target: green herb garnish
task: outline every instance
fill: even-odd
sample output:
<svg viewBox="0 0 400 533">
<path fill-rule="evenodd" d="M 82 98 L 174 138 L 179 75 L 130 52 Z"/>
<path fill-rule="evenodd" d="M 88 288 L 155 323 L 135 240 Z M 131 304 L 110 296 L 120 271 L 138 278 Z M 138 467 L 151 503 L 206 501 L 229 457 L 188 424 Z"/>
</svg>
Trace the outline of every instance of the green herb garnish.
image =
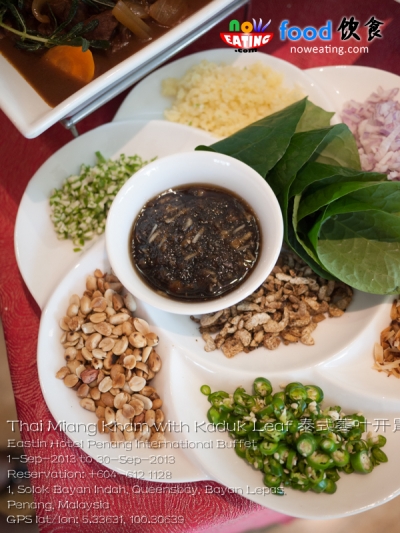
<svg viewBox="0 0 400 533">
<path fill-rule="evenodd" d="M 338 279 L 357 289 L 374 294 L 397 294 L 400 290 L 400 182 L 388 181 L 385 174 L 362 171 L 356 142 L 348 127 L 343 124 L 330 126 L 331 114 L 304 99 L 274 114 L 256 122 L 225 139 L 207 147 L 201 146 L 196 149 L 224 153 L 245 162 L 264 177 L 275 193 L 282 209 L 286 243 L 318 274 L 327 279 Z"/>
<path fill-rule="evenodd" d="M 105 49 L 109 47 L 109 42 L 105 40 L 89 40 L 83 37 L 83 35 L 92 31 L 98 26 L 98 20 L 94 20 L 89 23 L 79 22 L 70 29 L 66 29 L 70 24 L 75 16 L 78 8 L 79 0 L 72 0 L 71 6 L 66 20 L 61 24 L 57 25 L 57 21 L 52 12 L 53 30 L 50 35 L 45 35 L 35 30 L 29 28 L 23 16 L 21 2 L 18 0 L 0 0 L 0 26 L 20 38 L 15 43 L 16 47 L 29 51 L 35 51 L 41 49 L 45 49 L 60 45 L 79 46 L 85 51 L 90 48 L 96 48 Z"/>
</svg>

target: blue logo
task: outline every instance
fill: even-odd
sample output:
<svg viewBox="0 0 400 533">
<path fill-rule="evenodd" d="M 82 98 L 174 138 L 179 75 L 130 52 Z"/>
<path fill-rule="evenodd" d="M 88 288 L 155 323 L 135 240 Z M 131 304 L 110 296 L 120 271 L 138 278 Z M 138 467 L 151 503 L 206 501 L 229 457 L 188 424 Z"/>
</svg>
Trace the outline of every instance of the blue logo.
<svg viewBox="0 0 400 533">
<path fill-rule="evenodd" d="M 328 41 L 332 39 L 332 21 L 328 20 L 325 25 L 318 29 L 312 26 L 308 26 L 303 29 L 297 26 L 288 27 L 289 21 L 287 20 L 283 20 L 279 27 L 280 40 L 283 41 L 287 39 L 293 41 L 297 41 L 303 38 L 307 41 L 314 41 L 318 36 L 320 40 Z"/>
</svg>

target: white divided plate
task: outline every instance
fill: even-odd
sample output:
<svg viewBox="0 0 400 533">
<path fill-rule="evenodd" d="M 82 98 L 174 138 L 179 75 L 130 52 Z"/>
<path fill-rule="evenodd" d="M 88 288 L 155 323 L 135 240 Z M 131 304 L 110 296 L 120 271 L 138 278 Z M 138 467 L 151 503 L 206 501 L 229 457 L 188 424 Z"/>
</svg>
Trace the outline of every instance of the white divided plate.
<svg viewBox="0 0 400 533">
<path fill-rule="evenodd" d="M 389 322 L 390 299 L 357 293 L 349 310 L 342 318 L 324 320 L 314 333 L 315 347 L 283 346 L 273 353 L 262 349 L 227 360 L 220 352 L 206 353 L 203 349 L 203 342 L 189 318 L 171 315 L 139 303 L 139 313 L 144 316 L 160 335 L 160 351 L 165 366 L 154 381 L 164 401 L 167 418 L 188 426 L 188 432 L 172 434 L 171 438 L 196 443 L 186 452 L 187 462 L 181 449 L 175 450 L 176 466 L 170 469 L 172 478 L 157 481 L 192 481 L 210 478 L 262 505 L 293 516 L 319 518 L 339 517 L 366 510 L 389 500 L 400 493 L 400 460 L 398 450 L 400 434 L 396 429 L 394 419 L 400 416 L 399 381 L 371 369 L 373 362 L 372 347 L 380 332 Z M 283 383 L 296 380 L 320 385 L 324 390 L 327 404 L 340 404 L 346 413 L 363 411 L 369 421 L 385 420 L 389 425 L 384 433 L 388 441 L 384 449 L 389 457 L 389 463 L 380 465 L 369 476 L 343 476 L 334 495 L 318 495 L 287 490 L 287 495 L 280 497 L 263 493 L 262 476 L 237 457 L 233 449 L 228 447 L 232 440 L 224 433 L 203 432 L 209 402 L 198 390 L 206 382 L 214 390 L 232 391 L 241 384 L 250 390 L 252 380 L 260 375 L 270 378 L 275 390 Z M 76 171 L 82 162 L 93 163 L 93 153 L 98 149 L 108 156 L 114 155 L 135 134 L 137 142 L 129 153 L 138 153 L 145 158 L 166 154 L 162 143 L 156 154 L 151 152 L 158 139 L 158 131 L 164 132 L 162 139 L 169 146 L 178 136 L 182 151 L 191 148 L 184 143 L 191 142 L 193 132 L 193 147 L 200 143 L 210 143 L 214 140 L 198 130 L 161 121 L 153 126 L 149 123 L 142 140 L 140 132 L 146 123 L 117 123 L 99 128 L 73 141 L 46 163 L 35 176 L 36 184 L 28 187 L 19 211 L 15 236 L 18 261 L 23 277 L 38 303 L 42 306 L 57 285 L 42 317 L 38 351 L 39 374 L 46 401 L 56 420 L 92 423 L 94 415 L 81 409 L 75 394 L 53 376 L 63 363 L 62 348 L 59 342 L 58 320 L 72 292 L 82 292 L 85 276 L 96 268 L 107 267 L 103 239 L 99 239 L 84 255 L 73 254 L 71 243 L 56 240 L 48 215 L 47 201 L 50 190 L 61 183 L 66 176 Z M 120 452 L 109 450 L 105 453 L 84 448 L 92 457 L 110 455 L 110 467 L 122 473 L 138 470 L 122 464 L 119 458 Z M 339 84 L 346 76 L 332 77 L 332 84 L 344 99 L 358 98 L 350 86 Z M 143 448 L 121 454 L 137 456 L 144 465 L 151 451 Z M 367 79 L 363 99 L 376 88 L 376 75 Z M 88 434 L 69 432 L 73 440 L 88 440 Z M 147 466 L 139 469 L 147 480 L 151 477 L 151 469 Z M 55 357 L 49 364 L 48 353 L 54 353 Z M 387 89 L 393 85 L 380 83 Z"/>
<path fill-rule="evenodd" d="M 284 75 L 284 82 L 287 87 L 292 87 L 295 83 L 303 90 L 304 94 L 309 96 L 311 101 L 329 111 L 335 110 L 329 96 L 302 70 L 283 60 L 261 52 L 254 54 L 235 54 L 233 49 L 215 49 L 196 53 L 170 63 L 152 73 L 136 85 L 128 95 L 120 107 L 113 120 L 116 121 L 134 118 L 151 120 L 164 118 L 164 111 L 171 106 L 172 99 L 161 94 L 161 86 L 162 80 L 172 77 L 179 78 L 183 76 L 188 69 L 204 60 L 216 63 L 233 64 L 243 67 L 256 62 L 260 62 L 265 65 Z"/>
<path fill-rule="evenodd" d="M 168 435 L 171 441 L 183 441 L 185 447 L 170 446 L 163 451 L 140 447 L 107 448 L 108 435 L 88 435 L 96 420 L 95 414 L 81 409 L 76 393 L 54 377 L 55 373 L 64 363 L 58 323 L 72 293 L 83 293 L 86 275 L 100 267 L 104 272 L 109 268 L 103 241 L 98 240 L 61 282 L 49 300 L 41 319 L 38 348 L 38 365 L 40 382 L 47 405 L 56 421 L 63 421 L 67 426 L 67 435 L 75 442 L 83 441 L 82 449 L 95 460 L 104 463 L 105 456 L 107 466 L 127 476 L 156 481 L 176 482 L 209 479 L 222 483 L 226 488 L 210 485 L 207 490 L 236 492 L 264 506 L 292 516 L 323 519 L 344 516 L 363 511 L 385 502 L 400 493 L 400 458 L 398 452 L 400 433 L 394 431 L 395 418 L 399 417 L 398 381 L 372 370 L 372 347 L 381 330 L 389 321 L 390 298 L 378 298 L 366 296 L 361 309 L 357 308 L 361 300 L 356 296 L 353 309 L 341 318 L 326 320 L 318 325 L 317 351 L 312 363 L 300 353 L 297 345 L 281 346 L 275 353 L 262 349 L 227 360 L 218 353 L 206 354 L 203 350 L 203 342 L 189 318 L 166 313 L 139 302 L 137 315 L 145 318 L 160 337 L 159 351 L 164 367 L 154 380 L 154 385 L 163 400 L 166 420 L 175 423 Z M 207 384 L 213 389 L 231 392 L 240 384 L 250 391 L 252 382 L 258 376 L 268 377 L 277 391 L 280 384 L 296 381 L 321 385 L 325 393 L 325 405 L 341 405 L 346 414 L 364 412 L 373 432 L 377 420 L 386 420 L 386 429 L 378 431 L 387 437 L 386 451 L 390 463 L 380 465 L 369 475 L 342 475 L 335 495 L 302 493 L 288 489 L 283 497 L 269 494 L 263 484 L 261 473 L 252 469 L 235 454 L 230 437 L 224 432 L 214 432 L 207 424 L 208 399 L 200 393 L 200 385 Z M 175 461 L 155 470 L 151 463 L 152 457 L 161 453 L 173 456 Z M 335 355 L 329 352 L 331 344 L 340 336 L 342 350 Z M 163 477 L 154 478 L 154 470 L 170 472 Z M 349 335 L 346 320 L 353 324 L 354 331 Z M 136 464 L 127 463 L 126 457 L 132 457 Z M 297 357 L 298 365 L 291 364 Z"/>
<path fill-rule="evenodd" d="M 67 307 L 71 294 L 82 294 L 85 289 L 85 282 L 87 275 L 92 274 L 97 267 L 104 272 L 110 272 L 110 266 L 106 256 L 104 239 L 97 241 L 58 285 L 48 302 L 41 316 L 38 344 L 38 368 L 40 384 L 46 403 L 56 422 L 61 422 L 65 432 L 73 442 L 81 444 L 80 448 L 96 461 L 105 466 L 133 478 L 170 483 L 204 480 L 208 476 L 191 464 L 189 458 L 185 456 L 181 448 L 172 447 L 167 449 L 140 447 L 138 441 L 126 443 L 110 448 L 110 439 L 108 435 L 97 433 L 97 418 L 94 413 L 84 410 L 80 405 L 75 391 L 66 387 L 61 380 L 55 378 L 55 374 L 65 363 L 60 337 L 62 332 L 59 326 L 59 321 Z M 173 347 L 158 326 L 151 329 L 160 336 L 159 351 L 162 355 L 163 367 L 160 374 L 155 377 L 152 383 L 163 400 L 163 411 L 167 420 L 176 420 L 172 414 L 171 387 L 170 389 L 171 363 L 175 356 Z M 148 316 L 147 306 L 138 302 L 137 316 L 148 319 L 150 324 L 155 324 Z M 166 454 L 172 457 L 167 464 L 158 465 L 156 456 Z M 179 440 L 183 436 L 170 434 L 173 440 Z"/>
<path fill-rule="evenodd" d="M 89 241 L 81 253 L 74 252 L 71 240 L 58 240 L 50 218 L 49 199 L 52 189 L 59 188 L 67 177 L 78 172 L 82 164 L 94 165 L 96 161 L 95 152 L 99 151 L 107 158 L 124 153 L 128 155 L 138 154 L 145 160 L 191 150 L 200 144 L 211 144 L 214 140 L 212 136 L 197 129 L 161 121 L 149 122 L 140 120 L 107 124 L 91 131 L 73 140 L 55 153 L 43 164 L 30 181 L 25 191 L 18 210 L 15 231 L 15 249 L 18 265 L 23 278 L 29 290 L 38 304 L 42 308 L 62 277 L 72 269 L 79 259 L 80 255 L 90 248 L 94 241 Z"/>
<path fill-rule="evenodd" d="M 318 367 L 294 371 L 269 372 L 268 353 L 263 368 L 247 372 L 230 369 L 228 360 L 224 368 L 207 364 L 201 365 L 187 354 L 185 360 L 175 358 L 172 362 L 172 380 L 171 387 L 174 391 L 174 402 L 176 417 L 190 428 L 186 436 L 190 440 L 200 443 L 190 451 L 190 456 L 200 468 L 226 487 L 225 495 L 230 491 L 240 494 L 257 503 L 282 513 L 302 518 L 323 519 L 343 517 L 370 509 L 386 502 L 400 493 L 400 460 L 398 452 L 400 440 L 400 433 L 395 430 L 395 419 L 399 420 L 398 380 L 389 380 L 372 369 L 371 345 L 360 338 L 350 348 L 354 353 L 354 363 L 358 369 L 358 374 L 353 373 L 344 383 L 341 378 L 348 372 L 347 361 L 338 361 L 337 374 L 331 375 L 331 365 L 322 363 Z M 381 464 L 368 475 L 354 474 L 350 475 L 342 474 L 337 484 L 337 492 L 332 495 L 299 492 L 288 488 L 282 497 L 269 493 L 263 482 L 263 473 L 255 470 L 237 456 L 232 446 L 233 440 L 223 431 L 213 431 L 207 424 L 206 412 L 210 406 L 206 397 L 199 393 L 200 386 L 207 383 L 213 391 L 223 390 L 231 393 L 240 385 L 250 392 L 254 379 L 260 376 L 269 378 L 275 391 L 280 391 L 279 385 L 294 381 L 319 385 L 325 393 L 324 406 L 340 405 L 346 414 L 363 412 L 369 424 L 369 430 L 375 431 L 376 424 L 387 425 L 386 430 L 378 431 L 388 439 L 384 449 L 390 462 Z M 376 322 L 374 333 L 379 336 L 379 328 Z M 296 346 L 290 346 L 287 351 L 296 351 Z M 287 355 L 282 348 L 282 360 Z M 390 393 L 384 389 L 389 385 Z"/>
</svg>

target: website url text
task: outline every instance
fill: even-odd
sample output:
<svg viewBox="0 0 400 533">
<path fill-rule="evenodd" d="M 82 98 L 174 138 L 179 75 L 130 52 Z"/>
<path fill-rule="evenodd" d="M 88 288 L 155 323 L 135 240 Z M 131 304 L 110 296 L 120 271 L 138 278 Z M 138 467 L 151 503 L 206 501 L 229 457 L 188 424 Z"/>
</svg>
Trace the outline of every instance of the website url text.
<svg viewBox="0 0 400 533">
<path fill-rule="evenodd" d="M 296 53 L 300 54 L 305 53 L 312 53 L 316 54 L 321 53 L 331 53 L 341 55 L 348 53 L 357 53 L 355 54 L 364 53 L 368 53 L 368 47 L 349 47 L 347 48 L 335 46 L 326 45 L 324 46 L 319 46 L 309 47 L 305 46 L 291 47 L 290 50 L 291 53 Z"/>
</svg>

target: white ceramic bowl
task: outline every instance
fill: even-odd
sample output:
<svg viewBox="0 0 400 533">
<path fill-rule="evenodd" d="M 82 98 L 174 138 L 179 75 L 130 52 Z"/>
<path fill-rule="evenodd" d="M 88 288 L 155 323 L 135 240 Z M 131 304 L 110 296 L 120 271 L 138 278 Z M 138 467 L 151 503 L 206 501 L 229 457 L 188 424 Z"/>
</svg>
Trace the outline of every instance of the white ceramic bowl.
<svg viewBox="0 0 400 533">
<path fill-rule="evenodd" d="M 188 315 L 213 312 L 235 304 L 250 294 L 261 285 L 274 266 L 281 248 L 283 235 L 283 224 L 281 211 L 274 193 L 262 177 L 247 165 L 231 157 L 211 152 L 186 152 L 158 159 L 143 168 L 127 181 L 117 195 L 109 212 L 106 229 L 106 246 L 111 265 L 115 273 L 127 290 L 137 297 L 155 307 L 173 313 Z M 235 289 L 222 297 L 206 301 L 194 302 L 179 301 L 160 295 L 145 283 L 132 264 L 130 252 L 130 236 L 133 224 L 142 207 L 151 199 L 168 189 L 189 184 L 207 184 L 211 186 L 217 186 L 230 190 L 241 198 L 252 208 L 258 219 L 261 231 L 261 251 L 256 265 L 241 284 Z"/>
</svg>

